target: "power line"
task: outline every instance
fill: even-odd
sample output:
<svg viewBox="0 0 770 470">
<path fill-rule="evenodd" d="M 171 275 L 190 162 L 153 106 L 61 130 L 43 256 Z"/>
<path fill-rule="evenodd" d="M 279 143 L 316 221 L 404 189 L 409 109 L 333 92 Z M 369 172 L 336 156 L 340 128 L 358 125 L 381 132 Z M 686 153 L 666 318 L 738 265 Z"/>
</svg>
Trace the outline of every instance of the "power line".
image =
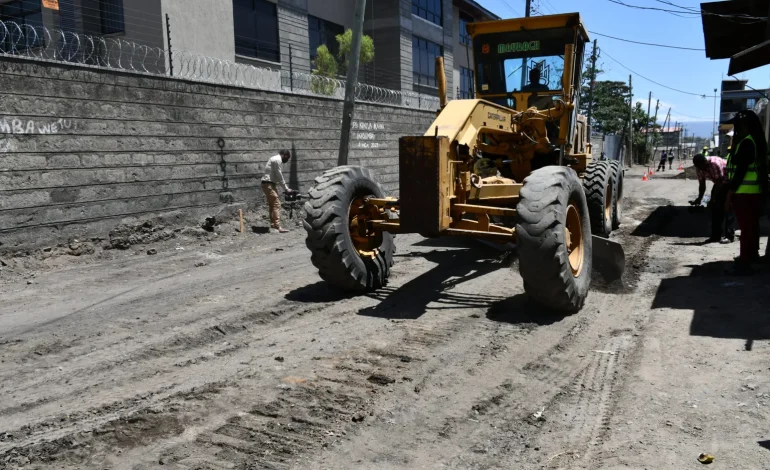
<svg viewBox="0 0 770 470">
<path fill-rule="evenodd" d="M 678 17 L 694 19 L 704 15 L 721 17 L 727 19 L 756 20 L 748 22 L 739 22 L 742 24 L 749 24 L 767 21 L 767 17 L 757 17 L 746 15 L 733 15 L 713 13 L 703 10 L 697 10 L 677 5 L 667 1 L 657 0 L 661 3 L 679 8 L 681 10 L 672 10 L 664 8 L 635 5 L 627 4 L 620 0 L 608 0 L 609 2 L 630 8 L 644 10 L 666 12 Z"/>
<path fill-rule="evenodd" d="M 764 21 L 768 19 L 767 17 L 758 17 L 746 14 L 722 14 L 710 12 L 701 9 L 697 9 L 694 7 L 684 6 L 675 4 L 670 1 L 666 0 L 654 0 L 660 3 L 675 7 L 695 13 L 699 15 L 703 14 L 711 16 L 716 16 L 726 18 L 751 19 L 759 20 Z"/>
<path fill-rule="evenodd" d="M 589 33 L 625 42 L 643 45 L 667 48 L 684 50 L 701 51 L 705 51 L 705 49 L 699 48 L 694 48 L 679 46 L 673 46 L 661 44 L 651 43 L 636 41 L 628 39 L 620 38 L 596 32 L 590 30 Z"/>
<path fill-rule="evenodd" d="M 629 68 L 607 53 L 602 49 L 603 54 L 633 74 L 639 77 L 657 85 L 670 90 L 689 95 L 694 96 L 698 96 L 704 98 L 708 96 L 705 94 L 694 93 L 677 89 L 663 84 L 649 78 L 636 72 Z"/>
<path fill-rule="evenodd" d="M 709 118 L 692 116 L 676 111 L 675 111 L 671 113 L 677 116 L 681 116 L 704 121 L 712 121 L 714 117 L 707 117 Z"/>
<path fill-rule="evenodd" d="M 553 14 L 557 14 L 556 8 L 547 0 L 543 0 L 543 1 L 545 4 L 546 9 L 547 9 Z"/>
<path fill-rule="evenodd" d="M 523 16 L 509 4 L 507 0 L 501 0 L 505 6 L 507 6 L 509 10 L 510 10 L 517 16 Z"/>
</svg>

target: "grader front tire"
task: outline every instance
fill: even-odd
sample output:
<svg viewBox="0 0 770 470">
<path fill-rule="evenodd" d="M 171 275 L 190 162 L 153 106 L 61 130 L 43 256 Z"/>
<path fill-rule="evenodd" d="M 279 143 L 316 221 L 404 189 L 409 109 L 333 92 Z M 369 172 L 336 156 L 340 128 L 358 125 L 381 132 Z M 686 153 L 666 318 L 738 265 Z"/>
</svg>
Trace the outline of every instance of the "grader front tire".
<svg viewBox="0 0 770 470">
<path fill-rule="evenodd" d="M 518 219 L 516 227 L 519 250 L 519 267 L 526 291 L 535 301 L 555 310 L 571 313 L 581 310 L 588 293 L 592 268 L 592 243 L 588 209 L 580 178 L 568 167 L 549 166 L 534 171 L 526 178 L 520 193 L 521 198 L 518 204 Z"/>
<path fill-rule="evenodd" d="M 306 243 L 312 254 L 311 261 L 318 270 L 321 278 L 334 288 L 350 292 L 363 292 L 379 288 L 385 285 L 390 273 L 395 247 L 392 235 L 386 232 L 382 234 L 382 241 L 378 247 L 361 247 L 361 240 L 351 233 L 351 224 L 357 223 L 350 209 L 354 205 L 359 205 L 366 196 L 382 198 L 384 194 L 379 184 L 375 182 L 369 170 L 354 166 L 341 166 L 327 171 L 321 176 L 315 179 L 315 186 L 309 191 L 310 199 L 305 203 L 306 218 L 303 224 L 307 232 Z"/>
<path fill-rule="evenodd" d="M 614 160 L 609 162 L 612 168 L 614 177 L 616 194 L 615 198 L 615 202 L 613 206 L 612 219 L 612 229 L 615 230 L 619 228 L 621 224 L 622 212 L 623 189 L 624 177 L 624 170 L 621 162 Z"/>
<path fill-rule="evenodd" d="M 587 201 L 590 216 L 592 233 L 595 235 L 608 238 L 612 231 L 612 214 L 617 195 L 616 192 L 615 175 L 609 161 L 595 161 L 590 164 L 586 170 L 583 184 Z"/>
</svg>

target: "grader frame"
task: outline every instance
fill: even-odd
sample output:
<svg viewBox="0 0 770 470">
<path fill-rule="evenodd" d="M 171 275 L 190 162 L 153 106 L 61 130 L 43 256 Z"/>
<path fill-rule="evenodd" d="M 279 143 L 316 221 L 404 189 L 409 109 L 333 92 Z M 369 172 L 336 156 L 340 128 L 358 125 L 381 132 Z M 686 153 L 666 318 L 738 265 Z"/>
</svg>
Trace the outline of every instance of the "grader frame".
<svg viewBox="0 0 770 470">
<path fill-rule="evenodd" d="M 386 197 L 368 169 L 351 166 L 335 167 L 316 179 L 306 204 L 306 243 L 321 277 L 336 287 L 351 291 L 375 290 L 385 284 L 393 264 L 394 234 L 417 233 L 426 237 L 460 236 L 518 245 L 519 267 L 526 290 L 534 299 L 556 310 L 578 311 L 587 297 L 592 269 L 597 266 L 607 279 L 621 276 L 624 260 L 621 246 L 606 239 L 618 223 L 622 170 L 616 162 L 592 162 L 586 119 L 577 113 L 583 53 L 588 37 L 577 13 L 530 18 L 522 18 L 470 24 L 467 29 L 473 38 L 476 76 L 476 99 L 447 101 L 443 59 L 437 58 L 436 74 L 441 102 L 436 118 L 423 136 L 406 136 L 399 139 L 399 197 Z M 548 84 L 540 83 L 541 73 L 546 75 Z M 524 85 L 527 70 L 531 83 Z M 509 80 L 518 70 L 520 77 Z"/>
<path fill-rule="evenodd" d="M 573 43 L 563 44 L 564 68 L 560 89 L 544 92 L 520 91 L 509 93 L 477 93 L 479 99 L 442 101 L 438 116 L 423 136 L 401 137 L 399 144 L 399 169 L 400 191 L 399 198 L 367 198 L 363 204 L 376 206 L 380 211 L 380 217 L 356 226 L 360 239 L 371 239 L 374 245 L 378 239 L 376 233 L 382 231 L 393 233 L 418 233 L 428 236 L 462 236 L 482 238 L 504 243 L 517 241 L 515 228 L 493 223 L 490 217 L 517 217 L 516 207 L 523 180 L 532 170 L 532 162 L 536 154 L 553 151 L 546 130 L 547 123 L 558 122 L 558 164 L 566 163 L 579 174 L 583 173 L 592 159 L 585 118 L 573 115 L 582 66 L 583 44 L 589 40 L 578 14 L 557 15 L 503 20 L 470 24 L 468 29 L 475 42 L 476 38 L 513 31 L 529 31 L 534 38 L 541 29 L 560 29 L 572 32 Z M 496 168 L 506 167 L 512 178 L 483 179 L 473 172 L 474 161 L 480 155 L 494 155 Z M 532 96 L 559 96 L 552 108 L 540 110 L 526 106 Z M 436 65 L 440 98 L 446 96 L 443 58 L 438 58 Z M 510 99 L 519 105 L 511 109 L 488 100 Z M 465 214 L 472 214 L 476 220 L 469 220 Z M 478 50 L 492 46 L 485 43 Z M 479 91 L 485 85 L 477 82 Z"/>
</svg>

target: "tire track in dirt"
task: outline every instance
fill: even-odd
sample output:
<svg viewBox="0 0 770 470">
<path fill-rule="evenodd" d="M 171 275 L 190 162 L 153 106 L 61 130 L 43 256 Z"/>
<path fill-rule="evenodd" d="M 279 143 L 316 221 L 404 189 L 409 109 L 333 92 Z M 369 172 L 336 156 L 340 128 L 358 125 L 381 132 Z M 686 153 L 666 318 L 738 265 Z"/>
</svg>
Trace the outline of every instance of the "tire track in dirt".
<svg viewBox="0 0 770 470">
<path fill-rule="evenodd" d="M 72 345 L 58 347 L 57 353 L 65 355 L 58 363 L 67 370 L 67 374 L 40 374 L 40 368 L 33 372 L 29 366 L 17 368 L 27 373 L 16 373 L 13 380 L 7 380 L 2 383 L 12 386 L 9 391 L 24 396 L 28 393 L 51 387 L 50 395 L 0 410 L 0 417 L 11 415 L 54 402 L 65 402 L 81 395 L 105 381 L 118 368 L 123 376 L 118 384 L 113 381 L 111 394 L 116 386 L 127 385 L 133 388 L 137 382 L 151 378 L 160 371 L 165 372 L 176 367 L 185 367 L 219 357 L 231 355 L 255 340 L 260 341 L 264 336 L 253 338 L 255 332 L 274 322 L 281 323 L 292 317 L 316 313 L 323 314 L 325 310 L 334 310 L 332 301 L 308 307 L 302 304 L 281 300 L 270 310 L 233 314 L 230 305 L 215 309 L 210 317 L 195 318 L 184 324 L 185 331 L 181 333 L 159 334 L 144 341 L 125 344 L 125 339 L 103 341 L 104 346 L 100 348 L 93 346 L 89 349 Z M 293 275 L 293 271 L 303 270 L 305 266 L 301 262 L 286 274 Z M 36 351 L 47 348 L 44 342 L 31 346 Z M 259 297 L 252 297 L 246 304 L 258 302 Z M 147 302 L 153 304 L 158 299 L 153 295 Z M 51 388 L 52 382 L 59 382 L 59 387 Z M 19 350 L 22 355 L 31 353 L 27 350 Z M 98 340 L 100 333 L 92 337 Z M 32 378 L 25 382 L 25 376 Z M 52 412 L 57 412 L 54 405 Z"/>
<path fill-rule="evenodd" d="M 258 435 L 265 435 L 280 448 L 293 449 L 272 457 L 260 456 L 265 466 L 275 466 L 288 459 L 285 455 L 300 453 L 308 444 L 297 437 L 296 432 L 303 433 L 302 416 L 297 417 L 289 412 L 308 411 L 308 388 L 312 386 L 318 401 L 309 411 L 320 416 L 323 409 L 330 413 L 320 423 L 328 428 L 335 423 L 351 423 L 350 416 L 357 408 L 371 406 L 360 398 L 375 395 L 381 386 L 370 383 L 370 368 L 398 377 L 398 372 L 421 362 L 438 343 L 445 342 L 459 331 L 467 329 L 467 321 L 447 322 L 439 316 L 438 321 L 417 327 L 402 323 L 392 323 L 399 330 L 388 343 L 400 352 L 384 355 L 377 348 L 382 342 L 366 343 L 364 350 L 357 350 L 356 355 L 329 366 L 325 374 L 318 374 L 309 385 L 306 378 L 279 389 L 282 396 L 268 402 L 283 411 L 274 418 L 265 417 L 254 407 L 254 400 L 244 399 L 242 394 L 265 397 L 266 381 L 251 377 L 233 379 L 232 374 L 220 374 L 224 380 L 214 385 L 210 383 L 187 390 L 172 390 L 143 397 L 132 406 L 122 402 L 113 403 L 110 409 L 87 408 L 82 417 L 74 413 L 68 418 L 66 427 L 57 424 L 55 419 L 39 425 L 39 434 L 29 439 L 7 441 L 2 455 L 21 461 L 25 459 L 40 462 L 63 462 L 75 468 L 84 461 L 83 448 L 106 449 L 102 452 L 90 452 L 87 461 L 98 466 L 118 441 L 129 447 L 131 443 L 143 445 L 142 430 L 152 426 L 169 431 L 154 436 L 159 440 L 173 440 L 175 431 L 194 421 L 195 409 L 209 407 L 212 395 L 239 395 L 227 399 L 239 409 L 252 407 L 250 414 L 261 416 L 257 422 L 251 421 L 247 424 Z M 201 439 L 192 440 L 195 448 L 206 442 L 217 442 L 214 456 L 230 462 L 252 461 L 252 447 L 232 443 L 233 436 L 242 436 L 243 423 L 229 421 L 232 417 L 218 420 L 225 423 L 214 431 L 205 429 L 200 432 Z M 343 305 L 322 306 L 315 314 L 322 318 L 316 320 L 298 319 L 281 334 L 295 333 L 317 335 L 311 324 L 317 325 L 325 320 L 347 314 Z M 286 432 L 286 442 L 272 430 L 281 417 L 295 423 L 296 431 Z M 343 328 L 336 325 L 334 333 L 343 336 L 353 336 L 356 325 Z M 205 460 L 205 456 L 191 455 L 178 460 L 187 460 L 192 467 Z M 335 436 L 313 434 L 318 446 Z M 185 455 L 169 452 L 169 459 Z M 359 317 L 359 323 L 372 321 L 366 317 Z M 234 355 L 245 353 L 242 349 L 236 349 Z M 207 390 L 202 396 L 197 393 L 200 388 Z M 410 262 L 402 266 L 411 271 Z M 164 427 L 163 423 L 179 423 Z M 307 363 L 314 362 L 308 356 Z"/>
<path fill-rule="evenodd" d="M 595 350 L 589 364 L 579 375 L 569 388 L 546 407 L 550 414 L 557 417 L 560 425 L 557 429 L 550 429 L 537 441 L 544 455 L 550 455 L 542 464 L 547 468 L 574 468 L 589 460 L 596 447 L 600 445 L 611 415 L 611 406 L 618 379 L 618 369 L 623 363 L 633 341 L 630 335 L 613 336 L 600 350 Z"/>
<path fill-rule="evenodd" d="M 585 352 L 615 346 L 616 337 L 627 338 L 629 331 L 628 324 L 639 323 L 627 305 L 640 295 L 634 291 L 635 275 L 632 271 L 620 285 L 600 285 L 601 291 L 593 293 L 582 313 L 556 321 L 560 327 L 555 329 L 541 316 L 542 323 L 522 338 L 516 337 L 489 360 L 476 363 L 477 368 L 470 378 L 456 377 L 457 383 L 442 391 L 444 396 L 453 396 L 478 386 L 475 401 L 454 402 L 453 411 L 436 402 L 417 400 L 411 407 L 428 410 L 441 417 L 442 423 L 433 429 L 443 440 L 436 444 L 429 430 L 416 438 L 412 433 L 407 441 L 384 434 L 369 433 L 345 447 L 345 451 L 353 454 L 373 440 L 384 439 L 380 455 L 375 449 L 362 454 L 368 462 L 401 462 L 398 466 L 443 465 L 459 468 L 514 467 L 532 459 L 527 452 L 545 431 L 540 422 L 532 417 L 535 411 L 552 408 L 567 396 L 570 384 L 581 383 L 603 383 L 604 399 L 589 403 L 587 395 L 581 398 L 585 403 L 573 420 L 585 423 L 581 427 L 584 443 L 597 442 L 602 420 L 610 418 L 608 403 L 611 397 L 617 362 L 596 363 L 595 354 Z M 626 249 L 630 260 L 644 259 L 652 241 L 649 237 L 630 236 L 631 226 L 618 234 L 627 240 Z M 436 370 L 446 369 L 447 363 L 455 362 L 455 369 L 465 368 L 469 362 L 467 351 L 436 364 Z M 421 413 L 411 416 L 404 412 L 403 418 L 417 428 L 419 420 L 430 420 Z M 645 206 L 636 211 L 643 219 L 647 217 L 653 207 Z M 340 464 L 331 457 L 316 463 L 321 466 Z M 414 440 L 431 443 L 414 449 Z M 602 339 L 608 332 L 613 339 L 608 343 Z M 426 455 L 433 456 L 434 460 L 420 460 Z M 614 314 L 608 318 L 602 316 L 609 312 Z M 391 456 L 397 448 L 399 456 Z M 555 339 L 553 333 L 561 330 Z M 502 363 L 509 369 L 500 369 Z M 551 345 L 543 352 L 544 345 Z M 620 293 L 611 296 L 607 292 Z"/>
</svg>

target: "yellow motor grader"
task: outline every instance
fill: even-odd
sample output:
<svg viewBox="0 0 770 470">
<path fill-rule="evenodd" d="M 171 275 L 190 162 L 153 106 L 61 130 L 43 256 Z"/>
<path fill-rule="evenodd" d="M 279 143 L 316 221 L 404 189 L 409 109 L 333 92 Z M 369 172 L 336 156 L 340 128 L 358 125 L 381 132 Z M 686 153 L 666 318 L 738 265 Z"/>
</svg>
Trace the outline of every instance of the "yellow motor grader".
<svg viewBox="0 0 770 470">
<path fill-rule="evenodd" d="M 592 161 L 587 119 L 577 113 L 584 48 L 589 39 L 577 13 L 473 23 L 468 25 L 474 50 L 476 99 L 446 101 L 446 83 L 442 58 L 437 59 L 436 69 L 441 107 L 435 120 L 422 136 L 403 136 L 399 142 L 399 197 L 387 197 L 368 169 L 348 165 L 331 169 L 316 179 L 306 206 L 306 243 L 321 277 L 334 287 L 350 291 L 367 291 L 384 286 L 393 264 L 394 234 L 417 233 L 426 237 L 459 236 L 516 244 L 525 290 L 534 300 L 553 309 L 572 313 L 583 307 L 594 267 L 600 267 L 607 277 L 620 277 L 625 259 L 621 246 L 606 239 L 619 226 L 623 179 L 623 167 L 614 161 Z"/>
</svg>

